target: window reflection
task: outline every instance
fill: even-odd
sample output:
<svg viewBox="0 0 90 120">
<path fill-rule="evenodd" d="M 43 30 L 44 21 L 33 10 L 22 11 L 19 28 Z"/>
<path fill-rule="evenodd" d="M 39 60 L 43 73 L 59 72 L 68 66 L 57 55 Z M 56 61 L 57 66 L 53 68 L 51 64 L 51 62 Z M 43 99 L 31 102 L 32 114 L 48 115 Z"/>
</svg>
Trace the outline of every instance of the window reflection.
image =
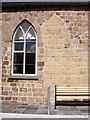
<svg viewBox="0 0 90 120">
<path fill-rule="evenodd" d="M 36 46 L 35 48 L 36 44 L 35 42 L 26 42 L 26 52 L 33 53 L 37 52 L 36 51 Z"/>
</svg>

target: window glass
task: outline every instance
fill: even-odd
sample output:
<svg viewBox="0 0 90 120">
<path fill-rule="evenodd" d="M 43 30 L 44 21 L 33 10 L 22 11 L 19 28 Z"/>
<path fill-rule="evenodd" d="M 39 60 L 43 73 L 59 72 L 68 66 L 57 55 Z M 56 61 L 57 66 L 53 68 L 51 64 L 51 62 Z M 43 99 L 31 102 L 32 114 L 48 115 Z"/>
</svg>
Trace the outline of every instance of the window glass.
<svg viewBox="0 0 90 120">
<path fill-rule="evenodd" d="M 26 33 L 28 29 L 31 25 L 29 22 L 25 21 L 22 23 L 22 27 L 25 33 Z"/>
<path fill-rule="evenodd" d="M 35 65 L 26 65 L 26 69 L 25 74 L 35 74 Z"/>
<path fill-rule="evenodd" d="M 16 32 L 15 39 L 15 41 L 24 41 L 24 38 L 23 33 L 20 27 L 19 27 Z"/>
<path fill-rule="evenodd" d="M 23 54 L 21 53 L 14 53 L 14 73 L 23 73 Z"/>
<path fill-rule="evenodd" d="M 25 65 L 26 69 L 25 73 L 28 74 L 35 74 L 35 53 L 26 53 L 26 62 L 25 64 L 26 66 Z"/>
<path fill-rule="evenodd" d="M 26 42 L 26 52 L 33 53 L 35 53 L 36 49 L 35 45 L 36 47 L 36 42 Z"/>
<path fill-rule="evenodd" d="M 14 50 L 17 51 L 23 51 L 24 45 L 24 43 L 15 43 Z"/>
<path fill-rule="evenodd" d="M 35 64 L 35 53 L 30 54 L 32 53 L 26 53 L 26 62 L 27 66 L 29 64 Z"/>
<path fill-rule="evenodd" d="M 29 30 L 26 37 L 27 41 L 36 41 L 35 33 L 34 32 L 33 28 L 29 29 Z"/>
</svg>

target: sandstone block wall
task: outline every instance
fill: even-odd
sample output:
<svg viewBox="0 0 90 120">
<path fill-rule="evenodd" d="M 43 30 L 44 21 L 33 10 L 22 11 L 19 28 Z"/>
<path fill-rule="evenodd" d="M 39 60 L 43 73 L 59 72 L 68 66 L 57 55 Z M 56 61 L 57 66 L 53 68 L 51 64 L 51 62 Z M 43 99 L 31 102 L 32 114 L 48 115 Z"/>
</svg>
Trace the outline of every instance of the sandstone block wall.
<svg viewBox="0 0 90 120">
<path fill-rule="evenodd" d="M 73 11 L 65 10 L 52 10 L 50 11 L 36 11 L 14 12 L 3 12 L 2 29 L 2 61 L 2 101 L 5 102 L 18 102 L 32 104 L 46 104 L 47 102 L 47 86 L 50 85 L 51 89 L 51 102 L 53 105 L 54 101 L 54 89 L 55 85 L 62 86 L 88 86 L 88 11 L 80 10 L 82 11 L 77 11 L 71 10 Z M 26 79 L 21 79 L 19 76 L 18 79 L 14 78 L 10 78 L 11 74 L 11 70 L 12 48 L 12 40 L 14 31 L 18 24 L 24 20 L 25 19 L 26 19 L 35 27 L 37 34 L 37 44 L 38 42 L 37 49 L 37 80 L 27 79 L 27 77 L 24 78 Z"/>
<path fill-rule="evenodd" d="M 2 14 L 0 12 L 0 94 L 1 96 L 2 90 Z M 0 102 L 0 104 L 2 100 L 0 96 Z"/>
</svg>

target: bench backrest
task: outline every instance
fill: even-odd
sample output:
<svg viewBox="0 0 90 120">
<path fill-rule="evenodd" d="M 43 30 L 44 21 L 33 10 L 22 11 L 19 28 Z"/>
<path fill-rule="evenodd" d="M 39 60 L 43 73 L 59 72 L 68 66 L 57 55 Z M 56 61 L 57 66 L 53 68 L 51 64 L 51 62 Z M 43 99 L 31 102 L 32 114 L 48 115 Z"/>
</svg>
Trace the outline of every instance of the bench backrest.
<svg viewBox="0 0 90 120">
<path fill-rule="evenodd" d="M 55 93 L 56 99 L 60 100 L 65 99 L 71 99 L 69 100 L 73 99 L 76 100 L 74 99 L 78 100 L 77 99 L 81 100 L 84 99 L 88 99 L 90 95 L 90 90 L 89 92 L 90 89 L 87 87 L 61 87 L 55 86 Z"/>
</svg>

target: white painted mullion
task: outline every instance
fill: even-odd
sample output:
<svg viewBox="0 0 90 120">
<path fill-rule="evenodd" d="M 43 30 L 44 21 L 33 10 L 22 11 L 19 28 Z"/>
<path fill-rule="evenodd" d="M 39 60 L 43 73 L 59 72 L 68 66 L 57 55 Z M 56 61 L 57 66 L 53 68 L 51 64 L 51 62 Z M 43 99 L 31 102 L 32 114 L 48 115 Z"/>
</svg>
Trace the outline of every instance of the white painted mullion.
<svg viewBox="0 0 90 120">
<path fill-rule="evenodd" d="M 32 27 L 31 25 L 26 32 L 26 36 L 28 32 Z"/>
<path fill-rule="evenodd" d="M 23 34 L 24 40 L 24 46 L 23 59 L 23 74 L 25 74 L 25 33 L 21 25 L 20 28 Z"/>
<path fill-rule="evenodd" d="M 23 43 L 25 41 L 14 41 L 14 43 Z"/>
<path fill-rule="evenodd" d="M 37 76 L 37 37 L 35 32 L 36 41 L 36 45 L 35 58 L 35 73 Z"/>
<path fill-rule="evenodd" d="M 14 69 L 13 65 L 14 63 L 14 49 L 15 45 L 14 47 L 15 36 L 18 30 L 18 28 L 15 32 L 14 36 L 13 36 L 12 49 L 12 64 L 11 75 L 15 74 L 14 73 L 13 71 Z"/>
<path fill-rule="evenodd" d="M 24 34 L 25 34 L 23 29 L 21 25 L 20 28 L 22 32 L 24 36 Z"/>
<path fill-rule="evenodd" d="M 13 38 L 12 50 L 12 69 L 11 73 L 13 76 L 13 72 L 14 66 L 13 68 L 14 60 L 14 40 Z M 15 36 L 15 35 L 14 34 L 14 36 Z"/>
<path fill-rule="evenodd" d="M 34 32 L 36 40 L 36 45 L 35 58 L 35 75 L 37 75 L 37 35 L 34 29 L 35 28 L 32 28 Z"/>
<path fill-rule="evenodd" d="M 12 51 L 15 53 L 23 53 L 25 51 Z"/>
<path fill-rule="evenodd" d="M 23 66 L 23 74 L 25 74 L 25 64 L 26 60 L 25 62 L 26 52 L 26 38 L 28 31 L 33 27 L 31 26 L 29 27 L 26 33 L 24 31 L 21 25 L 20 27 L 24 35 L 24 53 Z"/>
<path fill-rule="evenodd" d="M 25 54 L 26 44 L 25 37 L 25 33 L 24 36 L 24 54 L 23 67 L 23 74 L 25 74 Z"/>
<path fill-rule="evenodd" d="M 35 63 L 35 73 L 37 76 L 37 35 L 36 37 L 36 53 L 35 58 L 36 56 Z"/>
</svg>

